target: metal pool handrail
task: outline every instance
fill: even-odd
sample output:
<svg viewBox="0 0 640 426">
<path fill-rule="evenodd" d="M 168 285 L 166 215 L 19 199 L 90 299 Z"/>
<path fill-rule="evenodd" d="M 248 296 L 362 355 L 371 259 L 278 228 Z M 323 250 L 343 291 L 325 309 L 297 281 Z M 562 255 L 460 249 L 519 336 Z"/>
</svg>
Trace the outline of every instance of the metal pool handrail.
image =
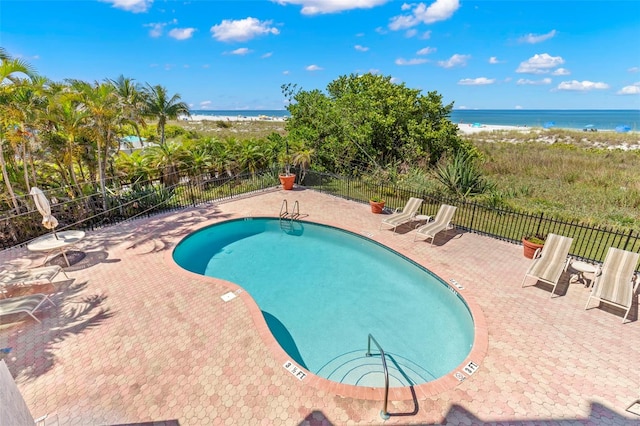
<svg viewBox="0 0 640 426">
<path fill-rule="evenodd" d="M 385 420 L 389 419 L 390 415 L 387 410 L 388 401 L 389 385 L 389 375 L 385 357 L 384 351 L 376 340 L 372 335 L 373 334 L 368 334 L 368 347 L 366 355 L 367 357 L 371 357 L 371 341 L 373 340 L 379 351 L 381 355 L 382 364 L 384 372 L 385 380 L 385 391 L 384 402 L 383 407 L 380 413 L 381 418 Z"/>
</svg>

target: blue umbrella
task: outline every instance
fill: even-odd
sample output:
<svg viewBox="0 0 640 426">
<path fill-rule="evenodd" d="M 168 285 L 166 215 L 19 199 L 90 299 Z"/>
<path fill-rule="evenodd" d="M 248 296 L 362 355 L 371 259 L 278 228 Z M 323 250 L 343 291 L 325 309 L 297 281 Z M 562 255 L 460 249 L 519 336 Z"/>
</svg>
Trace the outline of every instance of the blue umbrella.
<svg viewBox="0 0 640 426">
<path fill-rule="evenodd" d="M 481 127 L 481 123 L 475 122 L 477 123 L 473 123 L 472 127 Z"/>
<path fill-rule="evenodd" d="M 546 129 L 550 128 L 555 126 L 555 122 L 554 121 L 551 121 L 544 123 L 543 127 Z"/>
<path fill-rule="evenodd" d="M 616 132 L 621 133 L 625 133 L 630 131 L 631 129 L 631 127 L 627 125 L 618 125 L 615 129 Z"/>
</svg>

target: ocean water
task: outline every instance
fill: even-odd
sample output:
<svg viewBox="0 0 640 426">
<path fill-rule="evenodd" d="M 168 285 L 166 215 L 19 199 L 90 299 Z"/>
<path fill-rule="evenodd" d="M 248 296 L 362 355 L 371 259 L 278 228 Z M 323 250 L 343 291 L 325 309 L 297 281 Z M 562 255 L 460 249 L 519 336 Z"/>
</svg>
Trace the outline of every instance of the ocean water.
<svg viewBox="0 0 640 426">
<path fill-rule="evenodd" d="M 454 110 L 450 116 L 453 123 L 479 123 L 489 125 L 499 125 L 541 127 L 552 125 L 552 127 L 568 129 L 584 129 L 586 125 L 599 130 L 614 130 L 617 126 L 624 125 L 629 126 L 633 132 L 640 130 L 640 110 Z"/>
<path fill-rule="evenodd" d="M 552 127 L 570 129 L 582 129 L 588 126 L 600 130 L 613 130 L 618 126 L 625 125 L 630 127 L 632 131 L 640 131 L 640 110 L 454 110 L 450 118 L 452 122 L 460 124 L 475 123 L 490 125 L 501 125 L 535 127 L 544 127 L 553 123 Z M 193 110 L 191 114 L 200 115 L 225 116 L 239 116 L 248 118 L 257 117 L 263 115 L 269 117 L 290 117 L 288 110 Z"/>
</svg>

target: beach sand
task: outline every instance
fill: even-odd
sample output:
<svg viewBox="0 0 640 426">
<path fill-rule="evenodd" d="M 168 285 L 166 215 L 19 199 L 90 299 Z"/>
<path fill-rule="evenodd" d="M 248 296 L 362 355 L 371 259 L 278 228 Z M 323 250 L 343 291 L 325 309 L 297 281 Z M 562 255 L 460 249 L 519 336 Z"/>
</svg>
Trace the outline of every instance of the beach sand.
<svg viewBox="0 0 640 426">
<path fill-rule="evenodd" d="M 188 117 L 184 116 L 177 119 L 180 121 L 187 121 L 194 122 L 211 121 L 215 122 L 220 121 L 229 121 L 233 122 L 240 121 L 268 121 L 285 122 L 285 117 L 259 116 L 247 116 L 240 114 L 232 116 L 228 115 L 199 115 L 195 114 Z M 479 127 L 468 124 L 458 124 L 460 131 L 465 134 L 471 134 L 481 132 L 499 130 L 518 130 L 527 131 L 531 130 L 530 128 L 517 126 L 495 125 L 482 125 Z"/>
<path fill-rule="evenodd" d="M 195 122 L 208 121 L 272 121 L 278 121 L 282 122 L 285 121 L 285 117 L 277 117 L 261 115 L 259 116 L 246 116 L 239 114 L 234 116 L 210 115 L 199 115 L 195 114 L 188 117 L 184 116 L 178 118 L 179 121 L 191 121 Z"/>
<path fill-rule="evenodd" d="M 488 125 L 474 126 L 470 124 L 459 123 L 458 126 L 460 132 L 464 134 L 473 134 L 481 132 L 503 130 L 511 130 L 524 131 L 528 132 L 533 128 L 527 127 L 514 126 L 500 125 Z"/>
</svg>

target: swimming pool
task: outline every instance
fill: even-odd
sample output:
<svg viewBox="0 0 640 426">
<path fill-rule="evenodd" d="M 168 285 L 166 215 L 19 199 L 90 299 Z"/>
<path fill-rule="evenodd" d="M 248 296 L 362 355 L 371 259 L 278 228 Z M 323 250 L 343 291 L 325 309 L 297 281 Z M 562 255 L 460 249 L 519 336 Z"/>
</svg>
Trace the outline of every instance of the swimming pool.
<svg viewBox="0 0 640 426">
<path fill-rule="evenodd" d="M 332 227 L 301 221 L 281 221 L 271 218 L 249 218 L 219 223 L 194 232 L 182 240 L 175 248 L 173 257 L 177 264 L 189 271 L 234 282 L 244 288 L 258 304 L 273 336 L 293 361 L 315 374 L 336 382 L 363 386 L 382 387 L 380 357 L 365 357 L 368 334 L 372 334 L 387 353 L 391 387 L 405 386 L 432 381 L 454 370 L 470 352 L 474 339 L 474 325 L 472 316 L 464 300 L 443 281 L 427 270 L 395 252 L 362 236 Z"/>
</svg>

